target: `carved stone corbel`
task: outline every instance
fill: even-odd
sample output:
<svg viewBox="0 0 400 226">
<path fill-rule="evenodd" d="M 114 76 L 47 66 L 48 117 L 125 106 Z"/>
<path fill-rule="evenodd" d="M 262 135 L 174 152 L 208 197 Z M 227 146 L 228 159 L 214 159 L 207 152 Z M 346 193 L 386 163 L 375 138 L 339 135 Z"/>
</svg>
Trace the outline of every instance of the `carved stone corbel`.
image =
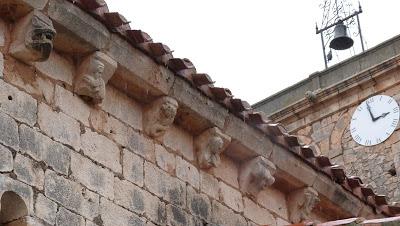
<svg viewBox="0 0 400 226">
<path fill-rule="evenodd" d="M 98 104 L 102 102 L 105 96 L 105 87 L 110 78 L 112 77 L 115 72 L 117 68 L 117 62 L 105 54 L 99 51 L 98 51 L 88 56 L 80 63 L 74 83 L 74 92 L 81 96 L 86 100 L 95 104 Z"/>
<path fill-rule="evenodd" d="M 306 187 L 292 192 L 288 197 L 289 214 L 290 214 L 289 218 L 292 223 L 299 223 L 310 220 L 310 214 L 318 202 L 319 202 L 318 193 L 316 190 L 311 187 Z"/>
<path fill-rule="evenodd" d="M 220 154 L 224 151 L 231 141 L 230 137 L 224 134 L 216 127 L 208 129 L 201 134 L 195 139 L 195 146 L 197 153 L 197 157 L 200 168 L 204 169 L 208 169 L 212 167 L 217 167 L 220 163 Z"/>
<path fill-rule="evenodd" d="M 54 28 L 51 20 L 44 14 L 37 10 L 33 10 L 33 11 L 21 19 L 17 23 L 13 31 L 12 36 L 12 42 L 10 48 L 10 54 L 14 57 L 28 64 L 32 64 L 34 62 L 42 62 L 48 59 L 53 48 L 53 40 L 56 34 L 56 32 Z"/>
<path fill-rule="evenodd" d="M 252 198 L 256 198 L 259 192 L 267 187 L 272 185 L 275 181 L 274 175 L 276 171 L 276 167 L 272 162 L 261 156 L 258 156 L 242 164 L 240 171 L 239 180 L 240 189 Z"/>
<path fill-rule="evenodd" d="M 146 110 L 143 119 L 144 130 L 146 134 L 153 138 L 158 138 L 164 135 L 168 128 L 172 125 L 178 110 L 178 102 L 174 99 L 170 97 L 165 96 L 158 99 L 152 102 Z"/>
</svg>

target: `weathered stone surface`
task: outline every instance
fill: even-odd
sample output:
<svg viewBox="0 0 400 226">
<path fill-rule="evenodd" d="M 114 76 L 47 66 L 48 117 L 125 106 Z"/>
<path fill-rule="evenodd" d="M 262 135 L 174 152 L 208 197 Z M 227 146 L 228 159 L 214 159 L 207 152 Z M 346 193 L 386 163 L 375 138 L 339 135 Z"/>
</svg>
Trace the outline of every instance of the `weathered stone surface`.
<svg viewBox="0 0 400 226">
<path fill-rule="evenodd" d="M 200 185 L 200 177 L 198 169 L 196 167 L 180 157 L 181 156 L 177 156 L 176 159 L 176 176 L 182 180 L 189 183 L 190 184 L 197 189 L 199 189 Z"/>
<path fill-rule="evenodd" d="M 286 195 L 278 189 L 272 188 L 267 188 L 269 189 L 265 189 L 258 194 L 257 199 L 257 203 L 268 210 L 272 213 L 274 213 L 284 219 L 288 219 L 288 211 L 286 201 Z"/>
<path fill-rule="evenodd" d="M 21 182 L 8 177 L 6 175 L 0 174 L 0 194 L 2 194 L 7 191 L 10 191 L 15 193 L 22 198 L 25 203 L 27 207 L 29 215 L 34 213 L 34 207 L 33 192 L 32 187 L 29 186 L 24 183 Z"/>
<path fill-rule="evenodd" d="M 16 158 L 15 159 L 14 172 L 17 176 L 18 180 L 22 181 L 40 190 L 43 190 L 44 182 L 44 172 L 39 163 L 21 155 L 17 154 Z"/>
<path fill-rule="evenodd" d="M 91 108 L 82 99 L 77 96 L 76 96 L 71 92 L 57 85 L 56 84 L 55 89 L 54 102 L 56 107 L 60 108 L 61 111 L 75 119 L 83 123 L 85 126 L 89 126 L 89 117 Z"/>
<path fill-rule="evenodd" d="M 13 170 L 13 165 L 14 167 L 13 161 L 13 157 L 12 152 L 2 145 L 0 145 L 0 172 L 9 172 Z"/>
<path fill-rule="evenodd" d="M 17 123 L 10 117 L 2 113 L 0 113 L 0 131 L 8 131 L 6 132 L 0 133 L 0 143 L 1 143 L 16 150 L 20 149 L 19 148 L 19 143 L 18 132 Z"/>
<path fill-rule="evenodd" d="M 26 226 L 24 225 L 31 226 L 46 226 L 48 225 L 44 223 L 40 220 L 35 217 L 27 216 L 24 217 L 14 221 L 7 224 L 7 226 Z"/>
<path fill-rule="evenodd" d="M 167 219 L 168 225 L 180 226 L 184 226 L 193 225 L 192 220 L 190 215 L 188 214 L 182 209 L 176 206 L 172 205 L 167 205 Z"/>
<path fill-rule="evenodd" d="M 26 153 L 37 161 L 44 161 L 46 165 L 50 166 L 57 172 L 62 174 L 67 175 L 70 164 L 70 160 L 71 150 L 68 148 L 58 143 L 51 140 L 51 139 L 40 133 L 35 129 L 33 129 L 25 125 L 20 125 L 20 148 L 22 153 Z"/>
<path fill-rule="evenodd" d="M 36 69 L 42 73 L 44 75 L 57 81 L 60 81 L 72 86 L 73 82 L 73 73 L 75 70 L 75 68 L 72 62 L 61 56 L 54 51 L 50 54 L 50 55 L 49 59 L 47 61 L 38 63 L 35 64 Z"/>
<path fill-rule="evenodd" d="M 153 193 L 157 196 L 167 201 L 180 206 L 184 206 L 186 202 L 185 198 L 186 196 L 186 187 L 185 183 L 169 175 L 165 172 L 155 166 L 155 165 L 145 161 L 145 186 L 149 191 Z"/>
<path fill-rule="evenodd" d="M 58 226 L 85 226 L 85 222 L 84 218 L 78 215 L 73 213 L 62 207 L 61 206 L 58 212 L 57 211 L 56 224 Z"/>
<path fill-rule="evenodd" d="M 81 139 L 82 143 L 82 147 L 84 154 L 88 156 L 94 160 L 97 161 L 110 169 L 115 172 L 120 173 L 122 172 L 122 167 L 120 161 L 120 151 L 117 145 L 115 144 L 107 138 L 103 136 L 93 132 L 87 130 L 86 133 L 82 134 Z"/>
<path fill-rule="evenodd" d="M 192 215 L 196 216 L 208 222 L 211 218 L 211 203 L 207 195 L 197 193 L 192 187 L 188 186 L 187 189 L 187 207 Z"/>
<path fill-rule="evenodd" d="M 3 78 L 4 77 L 3 73 L 4 69 L 4 57 L 2 53 L 0 53 L 0 78 Z M 2 46 L 1 44 L 2 40 L 1 42 L 2 37 L 0 33 L 0 46 Z"/>
<path fill-rule="evenodd" d="M 101 218 L 104 226 L 116 226 L 114 225 L 123 226 L 145 226 L 145 222 L 135 214 L 123 208 L 118 206 L 104 198 L 101 198 L 101 211 L 100 209 L 101 214 Z"/>
<path fill-rule="evenodd" d="M 160 201 L 157 197 L 142 189 L 134 185 L 127 181 L 122 181 L 116 178 L 115 181 L 115 202 L 131 211 L 141 215 L 144 214 L 150 218 L 153 221 L 159 224 L 162 224 L 166 222 L 165 204 Z"/>
<path fill-rule="evenodd" d="M 110 35 L 106 27 L 94 18 L 73 5 L 72 3 L 61 0 L 50 0 L 48 10 L 49 17 L 56 22 L 57 26 L 56 25 L 57 30 L 65 30 L 64 33 L 58 35 L 55 41 L 55 45 L 63 51 L 69 52 L 82 53 L 94 51 L 105 48 L 105 46 L 109 43 Z"/>
<path fill-rule="evenodd" d="M 0 94 L 0 110 L 11 116 L 17 120 L 28 124 L 32 126 L 36 123 L 37 118 L 36 113 L 37 115 L 37 101 L 27 94 L 6 83 L 2 80 L 0 80 L 0 88 L 2 91 Z"/>
<path fill-rule="evenodd" d="M 168 130 L 163 138 L 163 142 L 166 147 L 169 148 L 179 154 L 182 154 L 184 157 L 190 161 L 194 161 L 195 159 L 194 149 L 193 136 L 189 133 L 181 128 L 174 126 L 170 126 L 172 127 Z"/>
<path fill-rule="evenodd" d="M 174 174 L 176 166 L 176 160 L 174 154 L 171 153 L 166 150 L 163 146 L 156 144 L 155 146 L 155 150 L 156 162 L 159 167 L 165 171 L 171 174 Z"/>
<path fill-rule="evenodd" d="M 45 197 L 43 194 L 39 193 L 36 199 L 35 206 L 35 212 L 36 216 L 42 219 L 46 222 L 52 225 L 54 225 L 56 221 L 57 208 L 57 204 Z"/>
<path fill-rule="evenodd" d="M 214 176 L 220 179 L 230 185 L 236 188 L 239 188 L 238 178 L 239 176 L 239 168 L 238 164 L 231 159 L 223 155 L 221 157 L 221 163 L 219 167 L 213 168 L 210 169 L 210 172 L 214 174 Z"/>
<path fill-rule="evenodd" d="M 211 218 L 212 223 L 223 226 L 247 226 L 247 223 L 244 217 L 243 217 L 239 214 L 234 213 L 233 211 L 214 200 L 212 203 L 212 220 Z"/>
<path fill-rule="evenodd" d="M 106 97 L 103 102 L 100 106 L 103 110 L 107 112 L 136 129 L 138 130 L 142 130 L 142 109 L 140 105 L 135 101 L 124 94 L 120 91 L 115 88 L 111 86 L 106 86 Z"/>
<path fill-rule="evenodd" d="M 28 6 L 34 9 L 38 9 L 41 10 L 45 7 L 48 2 L 48 0 L 17 0 L 20 2 L 27 5 Z"/>
<path fill-rule="evenodd" d="M 219 187 L 218 180 L 213 176 L 203 171 L 200 171 L 200 190 L 204 193 L 215 199 L 219 199 Z"/>
<path fill-rule="evenodd" d="M 60 142 L 72 146 L 76 150 L 80 150 L 80 127 L 79 123 L 75 120 L 69 117 L 63 113 L 54 111 L 48 106 L 43 103 L 39 104 L 38 118 L 38 122 L 41 130 L 49 136 L 54 138 L 55 140 Z"/>
<path fill-rule="evenodd" d="M 245 216 L 254 222 L 261 225 L 265 225 L 276 226 L 276 221 L 272 214 L 267 210 L 259 206 L 251 200 L 247 198 L 244 198 L 244 206 L 245 204 L 244 212 L 244 216 Z"/>
<path fill-rule="evenodd" d="M 141 187 L 143 187 L 144 181 L 144 160 L 139 156 L 125 149 L 123 151 L 123 172 L 124 178 L 133 183 Z"/>
<path fill-rule="evenodd" d="M 65 207 L 82 215 L 91 220 L 93 220 L 99 213 L 99 196 L 96 194 L 85 189 L 77 183 L 66 179 L 55 174 L 54 172 L 47 170 L 45 176 L 45 195 L 52 200 L 57 202 Z"/>
<path fill-rule="evenodd" d="M 242 194 L 238 191 L 222 182 L 219 182 L 219 192 L 220 200 L 224 203 L 229 207 L 238 212 L 242 212 L 243 210 L 243 203 Z"/>
<path fill-rule="evenodd" d="M 89 119 L 92 127 L 99 132 L 105 135 L 119 144 L 126 147 L 128 143 L 128 126 L 112 116 L 110 116 L 105 112 L 99 109 L 92 109 Z"/>
<path fill-rule="evenodd" d="M 83 156 L 73 152 L 71 156 L 71 169 L 72 175 L 76 180 L 84 185 L 88 188 L 112 200 L 114 197 L 114 176 L 112 172 L 98 165 L 97 165 L 87 158 L 83 157 Z"/>
<path fill-rule="evenodd" d="M 150 139 L 135 131 L 129 127 L 128 132 L 128 142 L 126 147 L 130 150 L 144 158 L 149 161 L 153 163 L 155 163 L 156 159 L 155 158 L 155 147 L 154 142 Z"/>
</svg>

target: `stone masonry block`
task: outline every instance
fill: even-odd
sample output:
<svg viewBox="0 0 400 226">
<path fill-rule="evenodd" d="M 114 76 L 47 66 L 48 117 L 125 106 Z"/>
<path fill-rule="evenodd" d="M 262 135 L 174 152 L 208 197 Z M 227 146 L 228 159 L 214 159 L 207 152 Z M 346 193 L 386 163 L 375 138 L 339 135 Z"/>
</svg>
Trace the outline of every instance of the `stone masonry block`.
<svg viewBox="0 0 400 226">
<path fill-rule="evenodd" d="M 36 216 L 42 219 L 46 222 L 52 225 L 54 225 L 56 221 L 57 208 L 57 204 L 54 202 L 45 197 L 43 194 L 39 193 L 36 199 L 35 208 L 35 212 Z"/>
<path fill-rule="evenodd" d="M 8 114 L 17 120 L 28 124 L 32 126 L 36 123 L 37 117 L 37 101 L 27 94 L 6 83 L 2 80 L 0 80 L 0 88 L 2 91 L 0 94 L 0 110 Z"/>
<path fill-rule="evenodd" d="M 77 183 L 64 178 L 58 175 L 51 171 L 47 170 L 45 176 L 45 195 L 52 200 L 73 211 L 78 213 L 92 221 L 99 213 L 99 196 L 96 194 L 85 189 Z"/>
<path fill-rule="evenodd" d="M 27 154 L 37 161 L 44 161 L 46 165 L 50 166 L 57 172 L 66 175 L 68 174 L 68 170 L 70 166 L 70 158 L 71 150 L 65 146 L 54 141 L 34 129 L 22 124 L 19 129 L 20 133 L 20 148 L 21 152 Z"/>
<path fill-rule="evenodd" d="M 120 161 L 120 151 L 117 145 L 107 138 L 105 136 L 86 130 L 86 133 L 82 134 L 81 139 L 83 152 L 90 158 L 102 164 L 113 171 L 117 173 L 122 173 L 122 167 Z"/>
<path fill-rule="evenodd" d="M 219 186 L 218 181 L 214 176 L 203 171 L 200 171 L 200 190 L 204 193 L 215 199 L 219 199 Z"/>
<path fill-rule="evenodd" d="M 115 202 L 131 211 L 141 215 L 145 214 L 153 221 L 161 225 L 166 222 L 165 204 L 160 201 L 157 197 L 127 181 L 122 181 L 117 178 L 115 180 Z"/>
<path fill-rule="evenodd" d="M 20 149 L 19 148 L 19 140 L 17 124 L 12 118 L 2 113 L 0 113 L 0 131 L 8 131 L 0 133 L 0 143 L 1 143 L 16 150 Z"/>
<path fill-rule="evenodd" d="M 144 159 L 139 156 L 125 149 L 123 151 L 123 175 L 125 179 L 141 187 L 143 187 L 144 183 Z"/>
<path fill-rule="evenodd" d="M 159 167 L 165 171 L 171 174 L 174 174 L 176 166 L 176 162 L 175 155 L 167 151 L 163 146 L 156 144 L 155 146 L 155 150 L 156 162 Z"/>
<path fill-rule="evenodd" d="M 168 148 L 169 148 L 175 152 L 181 154 L 187 159 L 190 161 L 195 161 L 193 136 L 191 134 L 184 130 L 180 128 L 175 126 L 171 126 L 171 127 L 166 133 L 163 139 L 164 139 L 164 145 Z"/>
<path fill-rule="evenodd" d="M 4 69 L 4 57 L 2 53 L 0 53 L 0 78 L 3 78 L 4 77 L 3 73 Z M 0 47 L 1 45 L 1 33 L 0 35 Z"/>
<path fill-rule="evenodd" d="M 276 221 L 273 215 L 267 210 L 259 206 L 251 200 L 247 198 L 244 198 L 244 206 L 245 204 L 244 211 L 244 216 L 248 218 L 254 222 L 261 225 L 265 225 L 276 226 Z"/>
<path fill-rule="evenodd" d="M 211 218 L 211 203 L 207 195 L 197 193 L 192 187 L 188 186 L 187 189 L 187 207 L 192 214 L 208 222 Z"/>
<path fill-rule="evenodd" d="M 16 0 L 17 4 L 22 5 L 31 9 L 36 9 L 40 10 L 44 9 L 44 8 L 48 2 L 48 0 Z"/>
<path fill-rule="evenodd" d="M 44 182 L 44 172 L 39 162 L 36 162 L 30 159 L 19 154 L 16 155 L 14 166 L 14 172 L 17 176 L 18 180 L 19 180 L 28 184 L 35 187 L 40 190 L 43 190 Z"/>
<path fill-rule="evenodd" d="M 92 109 L 89 119 L 91 125 L 94 129 L 112 139 L 119 144 L 126 147 L 128 143 L 128 126 L 112 116 L 110 116 L 105 112 L 99 109 Z"/>
<path fill-rule="evenodd" d="M 57 81 L 60 81 L 72 86 L 73 80 L 73 74 L 75 70 L 73 63 L 60 55 L 53 51 L 50 55 L 49 59 L 47 61 L 43 62 L 37 62 L 35 65 L 36 69 L 44 75 L 48 77 Z"/>
<path fill-rule="evenodd" d="M 19 219 L 9 223 L 6 226 L 40 226 L 47 226 L 47 224 L 46 224 L 39 219 L 35 217 L 29 216 L 24 216 L 26 217 L 19 218 Z"/>
<path fill-rule="evenodd" d="M 243 203 L 242 194 L 237 190 L 229 186 L 222 182 L 219 182 L 219 192 L 220 200 L 224 203 L 229 207 L 237 212 L 242 212 L 243 210 Z"/>
<path fill-rule="evenodd" d="M 1 196 L 4 192 L 11 191 L 15 193 L 21 197 L 25 203 L 28 209 L 28 214 L 33 214 L 34 212 L 34 206 L 33 195 L 34 195 L 32 187 L 29 186 L 22 182 L 18 181 L 6 176 L 7 175 L 0 174 L 0 194 Z"/>
<path fill-rule="evenodd" d="M 167 219 L 168 225 L 181 226 L 190 226 L 194 225 L 192 221 L 192 217 L 182 209 L 176 206 L 172 205 L 167 205 Z"/>
<path fill-rule="evenodd" d="M 56 221 L 56 225 L 59 226 L 85 226 L 85 222 L 84 218 L 78 215 L 73 213 L 62 207 L 61 206 L 58 212 L 57 211 Z"/>
<path fill-rule="evenodd" d="M 72 177 L 76 179 L 76 180 L 84 185 L 88 188 L 110 199 L 114 199 L 114 176 L 112 172 L 107 169 L 101 167 L 101 166 L 97 165 L 90 160 L 77 153 L 73 152 L 71 156 L 71 165 Z"/>
<path fill-rule="evenodd" d="M 103 102 L 100 106 L 103 110 L 109 113 L 135 129 L 142 130 L 142 107 L 135 101 L 131 98 L 122 93 L 117 89 L 107 85 L 106 90 L 106 96 Z"/>
<path fill-rule="evenodd" d="M 55 140 L 60 142 L 72 146 L 76 150 L 80 150 L 80 127 L 79 123 L 75 120 L 69 117 L 63 113 L 54 111 L 48 106 L 43 103 L 39 104 L 38 119 L 39 126 L 43 132 L 49 136 L 54 138 Z"/>
<path fill-rule="evenodd" d="M 177 158 L 176 156 L 176 176 L 182 180 L 189 183 L 190 184 L 197 189 L 199 189 L 200 185 L 200 177 L 198 169 L 195 166 L 178 156 Z"/>
<path fill-rule="evenodd" d="M 11 172 L 13 169 L 13 157 L 12 152 L 2 145 L 0 145 L 0 172 Z"/>
<path fill-rule="evenodd" d="M 226 156 L 222 155 L 221 158 L 221 163 L 219 167 L 214 168 L 210 169 L 210 173 L 211 173 L 216 177 L 220 179 L 230 185 L 236 188 L 239 188 L 239 184 L 238 180 L 239 174 L 239 167 L 237 163 L 230 158 Z"/>
<path fill-rule="evenodd" d="M 186 184 L 183 182 L 169 175 L 165 172 L 155 166 L 155 165 L 145 161 L 145 186 L 149 191 L 153 193 L 157 196 L 167 201 L 179 206 L 184 206 L 186 202 L 185 198 L 186 196 Z"/>
<path fill-rule="evenodd" d="M 286 198 L 285 194 L 277 189 L 272 188 L 268 188 L 260 192 L 257 198 L 257 203 L 258 203 L 263 207 L 279 216 L 284 219 L 288 219 L 288 211 L 286 202 Z"/>
<path fill-rule="evenodd" d="M 222 226 L 247 226 L 247 223 L 244 217 L 243 217 L 239 214 L 234 213 L 232 210 L 226 207 L 220 203 L 214 200 L 212 203 L 212 220 L 211 218 L 212 223 Z"/>
<path fill-rule="evenodd" d="M 103 222 L 103 226 L 117 226 L 115 225 L 122 226 L 146 226 L 145 221 L 140 218 L 135 214 L 115 204 L 104 198 L 101 198 L 101 218 Z"/>
<path fill-rule="evenodd" d="M 55 94 L 54 98 L 55 106 L 61 109 L 61 111 L 75 119 L 83 123 L 85 126 L 89 126 L 89 117 L 91 109 L 89 105 L 85 102 L 78 96 L 75 95 L 71 92 L 57 85 L 55 87 Z"/>
<path fill-rule="evenodd" d="M 130 128 L 128 130 L 128 142 L 126 147 L 130 150 L 146 159 L 147 160 L 151 162 L 155 163 L 155 147 L 154 142 L 150 139 L 137 132 Z"/>
</svg>

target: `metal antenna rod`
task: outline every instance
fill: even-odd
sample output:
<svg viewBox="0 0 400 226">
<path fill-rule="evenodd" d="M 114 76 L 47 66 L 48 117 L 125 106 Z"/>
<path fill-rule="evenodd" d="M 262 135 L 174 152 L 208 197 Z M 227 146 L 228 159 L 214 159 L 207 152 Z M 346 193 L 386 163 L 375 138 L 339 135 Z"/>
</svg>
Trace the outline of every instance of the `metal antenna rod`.
<svg viewBox="0 0 400 226">
<path fill-rule="evenodd" d="M 360 38 L 362 50 L 363 53 L 365 51 L 363 38 L 361 30 L 360 20 L 359 18 L 359 14 L 356 15 L 358 26 L 358 27 Z M 361 9 L 360 1 L 359 3 L 359 12 L 362 12 L 362 7 Z"/>
</svg>

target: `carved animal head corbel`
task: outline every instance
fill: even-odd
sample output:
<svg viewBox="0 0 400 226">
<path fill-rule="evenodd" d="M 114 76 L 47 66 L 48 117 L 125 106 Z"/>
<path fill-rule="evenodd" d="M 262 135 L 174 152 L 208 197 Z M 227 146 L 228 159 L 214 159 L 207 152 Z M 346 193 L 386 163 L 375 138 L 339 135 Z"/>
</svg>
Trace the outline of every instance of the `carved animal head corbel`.
<svg viewBox="0 0 400 226">
<path fill-rule="evenodd" d="M 200 168 L 204 169 L 208 169 L 212 167 L 217 167 L 220 163 L 220 155 L 226 148 L 230 144 L 231 138 L 224 134 L 216 127 L 208 129 L 201 134 L 195 139 L 195 146 L 197 153 L 198 162 L 200 166 Z"/>
<path fill-rule="evenodd" d="M 177 113 L 178 107 L 178 102 L 174 99 L 170 97 L 164 96 L 152 102 L 146 110 L 143 118 L 144 130 L 150 137 L 154 138 L 158 138 L 164 135 L 165 133 L 173 123 L 174 120 Z"/>
<path fill-rule="evenodd" d="M 306 187 L 292 192 L 288 197 L 288 202 L 290 217 L 290 221 L 293 223 L 299 223 L 304 222 L 310 220 L 310 215 L 312 211 L 318 202 L 319 202 L 318 193 L 316 190 L 311 187 Z"/>
<path fill-rule="evenodd" d="M 275 178 L 272 176 L 276 173 L 276 168 L 274 164 L 262 156 L 258 156 L 242 164 L 240 171 L 239 180 L 240 189 L 252 198 L 256 198 L 259 192 L 264 189 L 270 186 L 275 182 Z"/>
<path fill-rule="evenodd" d="M 33 10 L 33 11 L 18 21 L 13 31 L 12 36 L 12 42 L 10 48 L 10 54 L 14 57 L 28 64 L 32 64 L 34 62 L 42 62 L 48 59 L 53 48 L 53 40 L 56 34 L 52 21 L 44 14 L 37 10 Z"/>
<path fill-rule="evenodd" d="M 89 102 L 96 104 L 101 103 L 105 97 L 105 87 L 110 78 L 112 77 L 116 70 L 118 63 L 105 54 L 99 51 L 98 51 L 88 56 L 80 63 L 74 83 L 74 92 L 76 93 Z"/>
</svg>

